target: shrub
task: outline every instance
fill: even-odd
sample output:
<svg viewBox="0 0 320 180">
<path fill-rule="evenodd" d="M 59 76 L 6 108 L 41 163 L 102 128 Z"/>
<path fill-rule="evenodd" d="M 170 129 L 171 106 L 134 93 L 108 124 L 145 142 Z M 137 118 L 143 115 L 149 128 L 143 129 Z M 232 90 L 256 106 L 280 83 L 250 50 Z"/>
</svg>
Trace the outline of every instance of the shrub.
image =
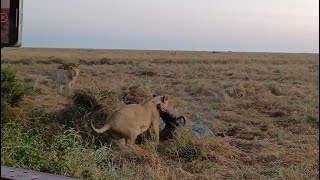
<svg viewBox="0 0 320 180">
<path fill-rule="evenodd" d="M 74 106 L 79 107 L 81 107 L 85 109 L 86 110 L 91 110 L 97 106 L 98 106 L 98 103 L 96 98 L 90 94 L 84 91 L 76 91 L 73 97 L 73 102 Z"/>
<path fill-rule="evenodd" d="M 24 127 L 20 124 L 12 123 L 8 123 L 1 126 L 1 164 L 7 166 L 19 168 L 30 169 L 37 171 L 40 171 L 45 164 L 47 158 L 45 152 L 45 146 L 40 134 L 36 134 L 32 135 L 24 129 Z"/>
<path fill-rule="evenodd" d="M 191 133 L 189 132 L 185 132 L 180 135 L 176 137 L 176 139 L 171 140 L 168 145 L 164 150 L 170 157 L 175 158 L 181 159 L 185 161 L 186 162 L 190 162 L 196 160 L 201 160 L 202 158 L 202 150 L 197 146 L 195 142 L 197 141 L 195 136 Z"/>
<path fill-rule="evenodd" d="M 19 82 L 14 71 L 8 67 L 6 67 L 1 69 L 1 124 L 14 120 L 15 121 L 24 121 L 27 115 L 33 107 L 33 103 L 30 101 L 26 101 L 25 96 L 30 95 L 32 91 L 28 88 L 21 84 Z"/>
<path fill-rule="evenodd" d="M 145 98 L 146 100 L 147 95 L 145 94 L 147 94 L 144 89 L 140 86 L 131 86 L 128 88 L 125 87 L 121 89 L 123 90 L 122 96 L 122 100 L 127 104 L 137 104 L 142 103 Z"/>
<path fill-rule="evenodd" d="M 91 147 L 101 147 L 101 142 L 109 141 L 111 139 L 105 134 L 98 134 L 93 131 L 90 125 L 90 121 L 93 120 L 94 124 L 100 127 L 99 123 L 104 125 L 106 119 L 109 114 L 108 108 L 105 104 L 100 104 L 97 99 L 101 99 L 94 95 L 89 92 L 83 91 L 76 91 L 72 99 L 72 103 L 68 106 L 61 110 L 57 112 L 55 112 L 55 116 L 57 119 L 58 124 L 66 129 L 75 129 L 83 139 L 86 147 L 90 146 Z"/>
<path fill-rule="evenodd" d="M 15 72 L 11 69 L 7 67 L 1 69 L 1 107 L 3 107 L 3 105 L 8 104 L 11 106 L 17 106 L 19 102 L 21 102 L 24 96 L 30 94 L 30 91 L 24 86 L 18 82 Z"/>
</svg>

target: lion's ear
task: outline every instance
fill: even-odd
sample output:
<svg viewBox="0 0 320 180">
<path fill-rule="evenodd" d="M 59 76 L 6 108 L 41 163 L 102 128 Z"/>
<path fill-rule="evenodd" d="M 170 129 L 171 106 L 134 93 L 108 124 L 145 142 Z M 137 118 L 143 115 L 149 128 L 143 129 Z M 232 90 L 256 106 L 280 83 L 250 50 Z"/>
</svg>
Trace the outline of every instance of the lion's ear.
<svg viewBox="0 0 320 180">
<path fill-rule="evenodd" d="M 68 67 L 68 70 L 73 70 L 74 68 L 72 65 Z"/>
<path fill-rule="evenodd" d="M 168 95 L 166 95 L 162 97 L 162 101 L 165 102 L 169 100 L 170 99 Z"/>
</svg>

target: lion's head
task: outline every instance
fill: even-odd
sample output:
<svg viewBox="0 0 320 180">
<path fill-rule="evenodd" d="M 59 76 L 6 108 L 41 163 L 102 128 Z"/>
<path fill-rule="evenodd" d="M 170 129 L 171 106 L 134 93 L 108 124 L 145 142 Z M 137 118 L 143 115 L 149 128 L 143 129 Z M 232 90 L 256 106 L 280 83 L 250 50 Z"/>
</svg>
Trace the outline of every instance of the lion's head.
<svg viewBox="0 0 320 180">
<path fill-rule="evenodd" d="M 76 67 L 70 66 L 68 71 L 69 73 L 69 78 L 72 79 L 76 78 L 79 74 L 80 70 Z"/>
</svg>

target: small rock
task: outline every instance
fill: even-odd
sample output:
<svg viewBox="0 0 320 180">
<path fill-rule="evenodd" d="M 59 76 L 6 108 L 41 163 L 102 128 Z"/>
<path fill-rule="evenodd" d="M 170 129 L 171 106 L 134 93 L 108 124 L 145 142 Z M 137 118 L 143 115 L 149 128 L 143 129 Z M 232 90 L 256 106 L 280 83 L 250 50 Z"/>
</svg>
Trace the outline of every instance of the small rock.
<svg viewBox="0 0 320 180">
<path fill-rule="evenodd" d="M 193 133 L 198 137 L 198 138 L 207 136 L 214 135 L 214 133 L 207 127 L 203 125 L 195 124 L 193 124 L 191 128 Z"/>
<path fill-rule="evenodd" d="M 229 72 L 224 74 L 227 76 L 231 76 L 235 73 L 233 72 Z"/>
</svg>

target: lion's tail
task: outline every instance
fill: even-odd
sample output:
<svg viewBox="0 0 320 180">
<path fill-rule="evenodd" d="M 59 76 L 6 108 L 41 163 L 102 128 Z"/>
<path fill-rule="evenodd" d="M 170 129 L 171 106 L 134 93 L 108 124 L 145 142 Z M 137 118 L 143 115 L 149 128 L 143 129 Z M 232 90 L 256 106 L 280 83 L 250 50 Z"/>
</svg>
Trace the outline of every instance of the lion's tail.
<svg viewBox="0 0 320 180">
<path fill-rule="evenodd" d="M 95 128 L 91 119 L 91 126 L 94 131 L 100 134 L 105 132 L 105 131 L 109 130 L 111 126 L 110 125 L 109 123 L 106 123 L 102 128 L 98 129 Z"/>
</svg>

